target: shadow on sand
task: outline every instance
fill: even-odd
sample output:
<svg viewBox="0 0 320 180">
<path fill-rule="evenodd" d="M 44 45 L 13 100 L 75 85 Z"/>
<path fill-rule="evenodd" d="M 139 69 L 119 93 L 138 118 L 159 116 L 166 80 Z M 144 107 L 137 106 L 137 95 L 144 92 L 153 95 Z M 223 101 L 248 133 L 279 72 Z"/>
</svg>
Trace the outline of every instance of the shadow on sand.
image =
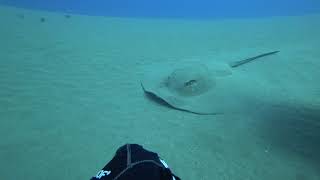
<svg viewBox="0 0 320 180">
<path fill-rule="evenodd" d="M 279 106 L 273 106 L 269 108 L 262 114 L 260 118 L 262 121 L 259 128 L 262 134 L 266 139 L 270 143 L 278 147 L 284 151 L 290 153 L 294 153 L 301 157 L 310 161 L 315 165 L 317 169 L 320 169 L 320 107 L 306 107 L 306 105 L 281 105 Z"/>
</svg>

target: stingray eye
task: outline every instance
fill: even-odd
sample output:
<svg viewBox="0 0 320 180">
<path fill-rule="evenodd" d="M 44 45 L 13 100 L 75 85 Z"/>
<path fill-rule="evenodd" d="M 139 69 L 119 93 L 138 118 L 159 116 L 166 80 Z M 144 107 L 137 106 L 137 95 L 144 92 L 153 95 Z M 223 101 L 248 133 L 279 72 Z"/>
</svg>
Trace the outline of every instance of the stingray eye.
<svg viewBox="0 0 320 180">
<path fill-rule="evenodd" d="M 184 85 L 185 87 L 190 86 L 191 86 L 197 82 L 196 80 L 190 80 L 184 83 Z"/>
<path fill-rule="evenodd" d="M 165 85 L 166 88 L 174 94 L 181 96 L 191 97 L 200 95 L 208 91 L 215 83 L 215 79 L 213 78 L 208 78 L 212 76 L 211 75 L 208 70 L 206 66 L 202 65 L 196 65 L 192 66 L 189 66 L 183 67 L 176 69 L 170 74 L 166 80 Z"/>
</svg>

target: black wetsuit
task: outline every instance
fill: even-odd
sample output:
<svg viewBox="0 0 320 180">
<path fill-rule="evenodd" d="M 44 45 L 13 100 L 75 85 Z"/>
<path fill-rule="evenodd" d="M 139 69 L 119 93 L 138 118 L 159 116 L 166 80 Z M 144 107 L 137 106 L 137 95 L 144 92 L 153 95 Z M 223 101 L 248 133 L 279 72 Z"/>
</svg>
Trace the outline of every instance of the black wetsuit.
<svg viewBox="0 0 320 180">
<path fill-rule="evenodd" d="M 115 155 L 110 162 L 107 163 L 102 170 L 98 172 L 96 176 L 91 178 L 91 180 L 180 180 L 180 178 L 174 175 L 163 160 L 159 158 L 158 154 L 145 149 L 141 146 L 137 144 L 126 144 L 118 149 Z"/>
</svg>

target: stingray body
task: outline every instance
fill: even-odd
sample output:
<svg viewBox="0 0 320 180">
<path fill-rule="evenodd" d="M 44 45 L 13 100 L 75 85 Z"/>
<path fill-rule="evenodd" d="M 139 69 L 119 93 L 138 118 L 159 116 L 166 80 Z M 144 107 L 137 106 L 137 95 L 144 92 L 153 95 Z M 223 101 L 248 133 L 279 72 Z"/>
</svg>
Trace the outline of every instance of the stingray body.
<svg viewBox="0 0 320 180">
<path fill-rule="evenodd" d="M 273 51 L 227 64 L 203 64 L 197 63 L 186 65 L 178 65 L 175 67 L 170 66 L 159 67 L 155 70 L 151 71 L 141 82 L 141 86 L 145 94 L 146 94 L 154 100 L 160 100 L 162 104 L 174 109 L 201 115 L 212 115 L 223 114 L 231 110 L 241 107 L 245 104 L 252 104 L 249 100 L 247 91 L 238 87 L 243 86 L 242 82 L 232 76 L 232 69 L 243 65 L 266 56 L 272 55 L 277 53 L 280 51 Z"/>
</svg>

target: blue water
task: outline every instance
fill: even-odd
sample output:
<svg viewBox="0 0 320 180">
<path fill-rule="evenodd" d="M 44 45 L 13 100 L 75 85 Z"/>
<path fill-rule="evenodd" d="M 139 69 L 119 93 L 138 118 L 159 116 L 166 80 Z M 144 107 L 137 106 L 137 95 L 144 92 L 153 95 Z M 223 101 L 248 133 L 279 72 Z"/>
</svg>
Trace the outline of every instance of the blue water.
<svg viewBox="0 0 320 180">
<path fill-rule="evenodd" d="M 251 17 L 291 15 L 300 15 L 308 13 L 315 13 L 320 12 L 320 1 L 312 0 L 272 0 L 268 1 L 262 0 L 221 0 L 217 1 L 211 0 L 202 0 L 198 1 L 194 0 L 106 0 L 108 1 L 96 0 L 87 1 L 71 0 L 67 1 L 63 0 L 48 1 L 34 0 L 0 0 L 1 5 L 2 4 L 38 9 L 43 9 L 55 11 L 66 11 L 72 13 L 76 13 L 94 15 L 141 17 L 176 17 L 199 18 L 203 18 L 238 17 Z"/>
<path fill-rule="evenodd" d="M 320 174 L 320 60 L 320 0 L 267 1 L 257 0 L 194 1 L 186 0 L 113 0 L 87 1 L 63 0 L 0 0 L 0 174 L 0 180 L 18 179 L 61 180 L 88 179 L 109 161 L 117 148 L 125 143 L 137 143 L 160 154 L 176 174 L 184 180 L 202 179 L 206 180 L 241 179 L 274 180 L 320 180 Z M 219 88 L 223 78 L 209 86 L 216 93 L 225 91 L 222 101 L 212 97 L 212 105 L 227 106 L 225 114 L 214 116 L 201 116 L 165 107 L 145 97 L 141 82 L 151 72 L 164 72 L 173 65 L 189 65 L 193 68 L 196 61 L 202 64 L 221 64 L 222 70 L 216 73 L 231 72 L 230 77 L 236 79 L 234 85 Z M 228 68 L 229 63 L 279 49 L 278 54 L 237 69 Z M 75 14 L 133 17 L 144 18 L 119 18 L 79 16 Z M 310 14 L 317 13 L 310 16 L 298 16 L 263 18 L 256 17 L 298 15 Z M 234 111 L 228 105 L 239 104 L 242 110 Z M 44 11 L 34 11 L 29 9 L 56 11 L 64 13 L 48 13 Z M 251 103 L 239 103 L 238 99 L 248 99 Z M 1 4 L 23 8 L 7 7 Z M 235 17 L 239 19 L 220 20 Z M 244 20 L 240 17 L 254 17 Z M 189 18 L 182 20 L 175 17 Z M 156 19 L 164 17 L 169 19 Z"/>
</svg>

